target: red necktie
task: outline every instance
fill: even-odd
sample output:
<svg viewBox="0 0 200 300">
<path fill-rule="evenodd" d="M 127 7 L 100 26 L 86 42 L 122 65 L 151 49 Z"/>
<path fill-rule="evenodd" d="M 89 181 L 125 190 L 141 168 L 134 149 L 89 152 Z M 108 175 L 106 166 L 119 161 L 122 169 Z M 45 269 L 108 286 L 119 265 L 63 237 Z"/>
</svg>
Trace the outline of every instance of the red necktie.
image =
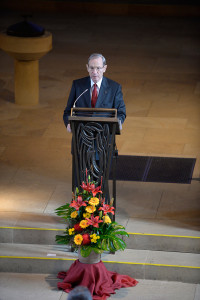
<svg viewBox="0 0 200 300">
<path fill-rule="evenodd" d="M 93 87 L 92 96 L 91 103 L 93 109 L 95 107 L 98 95 L 97 92 L 97 84 L 94 84 Z"/>
</svg>

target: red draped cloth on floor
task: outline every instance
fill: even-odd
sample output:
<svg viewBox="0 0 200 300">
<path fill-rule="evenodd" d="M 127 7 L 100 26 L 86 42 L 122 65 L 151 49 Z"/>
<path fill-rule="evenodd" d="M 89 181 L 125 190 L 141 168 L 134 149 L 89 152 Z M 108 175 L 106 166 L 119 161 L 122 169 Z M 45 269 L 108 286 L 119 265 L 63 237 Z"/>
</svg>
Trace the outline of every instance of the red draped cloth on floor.
<svg viewBox="0 0 200 300">
<path fill-rule="evenodd" d="M 98 263 L 94 264 L 87 264 L 79 262 L 77 259 L 71 266 L 67 272 L 59 272 L 58 277 L 64 281 L 58 283 L 58 288 L 63 290 L 68 293 L 75 287 L 79 285 L 87 287 L 90 291 L 93 297 L 93 300 L 104 300 L 112 294 L 115 294 L 115 289 L 118 289 L 127 287 L 131 287 L 135 286 L 138 282 L 134 279 L 127 275 L 121 275 L 115 272 L 108 271 L 102 261 Z"/>
</svg>

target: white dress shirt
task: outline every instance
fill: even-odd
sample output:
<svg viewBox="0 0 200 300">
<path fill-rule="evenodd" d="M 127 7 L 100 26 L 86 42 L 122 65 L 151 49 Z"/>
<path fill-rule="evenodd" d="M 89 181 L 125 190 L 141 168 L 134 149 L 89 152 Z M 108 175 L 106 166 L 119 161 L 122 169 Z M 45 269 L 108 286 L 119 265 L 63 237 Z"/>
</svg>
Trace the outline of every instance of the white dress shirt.
<svg viewBox="0 0 200 300">
<path fill-rule="evenodd" d="M 99 91 L 101 86 L 102 80 L 104 78 L 102 78 L 96 83 L 97 85 L 97 94 L 99 94 Z M 92 98 L 93 85 L 95 84 L 91 78 L 91 85 L 90 94 Z"/>
</svg>

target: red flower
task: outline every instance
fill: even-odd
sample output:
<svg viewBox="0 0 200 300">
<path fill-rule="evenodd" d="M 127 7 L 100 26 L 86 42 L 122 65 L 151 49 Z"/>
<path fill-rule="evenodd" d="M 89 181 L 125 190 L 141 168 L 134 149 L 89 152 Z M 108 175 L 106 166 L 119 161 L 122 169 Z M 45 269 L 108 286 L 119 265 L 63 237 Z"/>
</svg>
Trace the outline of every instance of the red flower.
<svg viewBox="0 0 200 300">
<path fill-rule="evenodd" d="M 103 220 L 99 220 L 99 216 L 93 217 L 95 216 L 91 215 L 91 219 L 86 218 L 86 219 L 88 222 L 88 224 L 93 226 L 94 227 L 99 228 L 99 223 L 103 222 Z"/>
<path fill-rule="evenodd" d="M 87 205 L 85 201 L 83 201 L 82 196 L 78 196 L 77 199 L 78 200 L 73 200 L 70 205 L 70 207 L 73 207 L 78 211 L 81 206 L 87 206 Z"/>
<path fill-rule="evenodd" d="M 102 193 L 101 188 L 101 186 L 98 186 L 100 187 L 96 187 L 92 192 L 94 198 L 95 197 L 97 193 Z"/>
<path fill-rule="evenodd" d="M 83 181 L 82 184 L 82 189 L 92 193 L 93 195 L 93 197 L 95 197 L 97 193 L 102 193 L 101 188 L 102 183 L 101 181 L 101 185 L 97 187 L 96 188 L 94 183 L 92 183 L 88 182 L 88 179 L 87 179 L 86 180 L 86 184 L 87 183 L 86 185 Z M 87 178 L 87 170 L 86 171 L 86 177 Z M 102 182 L 102 179 L 101 180 Z"/>
<path fill-rule="evenodd" d="M 87 245 L 91 243 L 90 236 L 90 235 L 86 233 L 87 234 L 83 234 L 82 236 L 83 238 L 82 245 Z"/>
<path fill-rule="evenodd" d="M 82 230 L 84 229 L 80 227 L 79 223 L 75 224 L 74 227 L 75 231 L 80 232 L 84 231 Z"/>
<path fill-rule="evenodd" d="M 83 190 L 85 190 L 92 193 L 93 195 L 93 197 L 95 197 L 97 193 L 102 193 L 101 188 L 101 186 L 95 187 L 95 184 L 92 184 L 87 182 L 87 185 L 83 182 L 81 186 Z"/>
<path fill-rule="evenodd" d="M 107 204 L 103 204 L 103 206 L 99 208 L 99 210 L 103 210 L 104 211 L 104 215 L 106 215 L 108 213 L 112 213 L 114 216 L 114 211 L 112 211 L 116 208 L 112 207 L 109 207 L 111 206 Z"/>
</svg>

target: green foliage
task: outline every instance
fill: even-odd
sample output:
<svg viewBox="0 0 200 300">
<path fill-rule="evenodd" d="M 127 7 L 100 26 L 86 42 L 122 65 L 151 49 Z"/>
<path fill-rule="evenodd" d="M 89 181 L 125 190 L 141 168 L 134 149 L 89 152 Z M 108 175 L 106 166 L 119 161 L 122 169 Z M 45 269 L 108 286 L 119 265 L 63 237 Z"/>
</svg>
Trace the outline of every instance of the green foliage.
<svg viewBox="0 0 200 300">
<path fill-rule="evenodd" d="M 59 235 L 56 235 L 56 242 L 59 244 L 68 244 L 70 241 L 69 237 L 67 235 L 63 236 Z"/>
<path fill-rule="evenodd" d="M 70 208 L 70 204 L 68 203 L 66 204 L 62 206 L 61 206 L 55 210 L 56 214 L 61 217 L 65 220 L 69 220 L 70 218 L 71 212 L 74 210 L 71 206 Z"/>
</svg>

